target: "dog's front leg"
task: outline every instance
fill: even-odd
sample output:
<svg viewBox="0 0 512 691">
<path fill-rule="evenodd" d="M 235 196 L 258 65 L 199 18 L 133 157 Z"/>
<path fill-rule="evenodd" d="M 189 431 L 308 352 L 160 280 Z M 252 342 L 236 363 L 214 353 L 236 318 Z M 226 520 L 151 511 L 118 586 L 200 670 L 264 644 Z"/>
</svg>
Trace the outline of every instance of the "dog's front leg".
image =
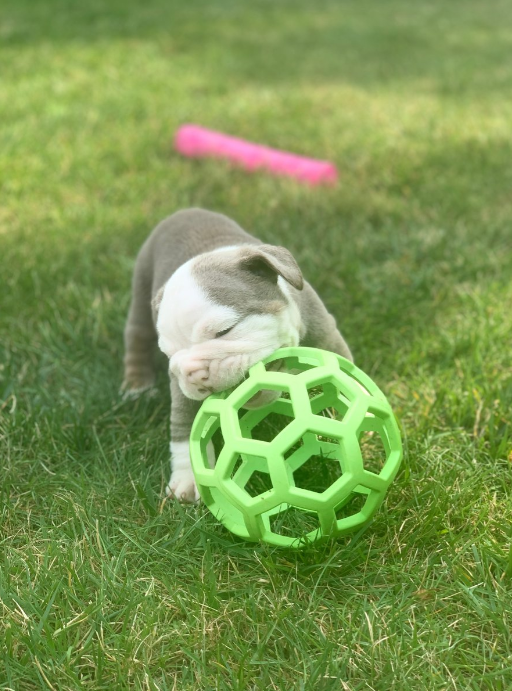
<svg viewBox="0 0 512 691">
<path fill-rule="evenodd" d="M 191 465 L 189 446 L 190 433 L 193 422 L 201 403 L 187 398 L 180 389 L 177 378 L 170 372 L 171 406 L 170 433 L 171 437 L 170 447 L 171 455 L 171 477 L 166 489 L 166 494 L 183 502 L 194 502 L 200 500 Z"/>
</svg>

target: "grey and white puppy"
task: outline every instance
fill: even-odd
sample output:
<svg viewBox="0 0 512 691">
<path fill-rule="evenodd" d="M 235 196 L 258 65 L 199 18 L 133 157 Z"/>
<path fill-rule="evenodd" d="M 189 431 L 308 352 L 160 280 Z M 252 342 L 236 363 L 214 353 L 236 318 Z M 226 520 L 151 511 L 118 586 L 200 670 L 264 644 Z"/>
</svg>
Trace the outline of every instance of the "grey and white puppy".
<svg viewBox="0 0 512 691">
<path fill-rule="evenodd" d="M 124 390 L 131 394 L 151 387 L 154 382 L 153 352 L 156 344 L 168 356 L 171 393 L 171 476 L 166 493 L 183 501 L 196 501 L 199 497 L 190 463 L 189 438 L 192 423 L 202 400 L 212 393 L 238 384 L 251 366 L 283 346 L 307 345 L 332 350 L 352 360 L 350 350 L 318 295 L 303 278 L 295 259 L 286 248 L 261 243 L 224 215 L 200 209 L 191 209 L 178 212 L 162 221 L 152 232 L 142 247 L 137 258 L 132 285 L 132 299 L 125 329 Z M 260 391 L 246 406 L 257 407 L 269 401 L 273 393 Z"/>
</svg>

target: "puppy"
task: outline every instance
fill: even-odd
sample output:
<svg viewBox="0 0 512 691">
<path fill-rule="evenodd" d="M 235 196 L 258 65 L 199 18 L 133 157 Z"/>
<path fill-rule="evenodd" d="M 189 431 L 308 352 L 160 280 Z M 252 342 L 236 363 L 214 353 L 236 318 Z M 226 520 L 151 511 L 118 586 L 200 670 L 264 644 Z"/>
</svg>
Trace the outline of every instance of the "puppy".
<svg viewBox="0 0 512 691">
<path fill-rule="evenodd" d="M 171 475 L 166 493 L 182 501 L 197 501 L 199 497 L 190 463 L 189 434 L 201 401 L 210 394 L 238 384 L 252 365 L 284 346 L 308 345 L 333 351 L 352 360 L 350 351 L 335 322 L 312 287 L 305 281 L 293 256 L 285 248 L 262 243 L 224 215 L 200 209 L 191 209 L 178 212 L 162 221 L 152 232 L 138 253 L 132 283 L 132 298 L 125 329 L 124 390 L 128 393 L 137 393 L 152 386 L 155 378 L 153 355 L 156 343 L 169 360 L 171 399 Z M 273 392 L 261 392 L 248 402 L 247 407 L 257 407 L 271 401 Z M 213 448 L 209 448 L 213 464 Z"/>
</svg>

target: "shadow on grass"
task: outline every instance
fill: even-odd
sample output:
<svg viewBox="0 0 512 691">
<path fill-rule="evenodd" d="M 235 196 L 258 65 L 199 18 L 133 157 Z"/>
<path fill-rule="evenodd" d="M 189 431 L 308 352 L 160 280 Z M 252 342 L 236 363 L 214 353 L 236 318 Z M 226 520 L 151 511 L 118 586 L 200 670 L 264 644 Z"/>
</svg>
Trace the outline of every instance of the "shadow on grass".
<svg viewBox="0 0 512 691">
<path fill-rule="evenodd" d="M 3 4 L 3 41 L 5 47 L 19 49 L 39 43 L 92 43 L 118 40 L 152 42 L 168 57 L 170 67 L 178 56 L 195 57 L 202 70 L 217 81 L 239 84 L 253 83 L 267 85 L 311 83 L 318 84 L 345 83 L 368 89 L 392 84 L 405 85 L 415 82 L 415 86 L 447 96 L 469 93 L 500 93 L 510 88 L 510 73 L 503 69 L 503 58 L 512 48 L 511 34 L 501 28 L 512 22 L 512 11 L 509 4 L 494 0 L 490 3 L 448 4 L 435 0 L 414 5 L 401 0 L 391 0 L 380 20 L 375 14 L 375 4 L 371 2 L 324 0 L 319 3 L 297 0 L 274 3 L 264 0 L 242 5 L 234 0 L 211 3 L 200 0 L 186 2 L 156 0 L 140 3 L 130 0 L 113 0 L 106 4 L 98 0 L 82 3 L 65 0 L 48 0 L 35 4 L 29 0 L 9 0 Z"/>
<path fill-rule="evenodd" d="M 367 162 L 356 178 L 348 173 L 336 190 L 295 193 L 291 187 L 278 188 L 272 206 L 262 206 L 254 217 L 254 207 L 232 206 L 231 191 L 238 187 L 242 201 L 249 189 L 262 198 L 267 182 L 264 175 L 247 175 L 226 166 L 213 178 L 209 176 L 210 162 L 187 161 L 182 164 L 208 181 L 193 187 L 191 204 L 226 213 L 266 242 L 286 245 L 297 258 L 306 277 L 322 297 L 357 354 L 359 349 L 393 355 L 412 334 L 428 333 L 436 329 L 436 319 L 454 304 L 449 298 L 459 285 L 488 286 L 490 272 L 494 281 L 507 280 L 512 270 L 512 243 L 508 225 L 501 220 L 511 213 L 508 169 L 512 154 L 510 141 L 485 142 L 468 141 L 457 144 L 445 142 L 411 158 L 408 147 Z M 50 235 L 41 234 L 30 250 L 30 264 L 39 268 L 36 282 L 31 271 L 21 271 L 14 286 L 3 298 L 7 315 L 11 306 L 13 326 L 23 312 L 25 320 L 46 324 L 59 348 L 72 347 L 94 352 L 98 348 L 116 358 L 121 374 L 122 330 L 129 297 L 132 263 L 142 243 L 151 230 L 151 222 L 145 228 L 138 217 L 132 227 L 112 227 L 106 236 L 102 226 L 92 217 L 88 234 L 64 243 Z M 11 265 L 19 263 L 23 238 L 18 234 L 1 238 Z M 99 302 L 94 311 L 87 301 L 95 297 Z M 55 301 L 67 303 L 63 314 Z M 381 334 L 376 345 L 375 333 Z"/>
</svg>

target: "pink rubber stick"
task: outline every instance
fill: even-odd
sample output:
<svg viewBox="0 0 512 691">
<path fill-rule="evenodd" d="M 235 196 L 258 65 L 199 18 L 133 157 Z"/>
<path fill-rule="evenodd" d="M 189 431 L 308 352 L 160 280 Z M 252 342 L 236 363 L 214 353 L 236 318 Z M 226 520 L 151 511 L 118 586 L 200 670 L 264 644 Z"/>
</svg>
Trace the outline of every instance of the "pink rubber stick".
<svg viewBox="0 0 512 691">
<path fill-rule="evenodd" d="M 290 176 L 311 185 L 326 184 L 334 184 L 338 178 L 338 173 L 335 165 L 327 161 L 317 160 L 278 150 L 230 136 L 192 124 L 180 126 L 175 137 L 175 147 L 178 152 L 187 157 L 211 157 L 227 159 L 250 171 L 262 168 L 274 174 Z"/>
</svg>

